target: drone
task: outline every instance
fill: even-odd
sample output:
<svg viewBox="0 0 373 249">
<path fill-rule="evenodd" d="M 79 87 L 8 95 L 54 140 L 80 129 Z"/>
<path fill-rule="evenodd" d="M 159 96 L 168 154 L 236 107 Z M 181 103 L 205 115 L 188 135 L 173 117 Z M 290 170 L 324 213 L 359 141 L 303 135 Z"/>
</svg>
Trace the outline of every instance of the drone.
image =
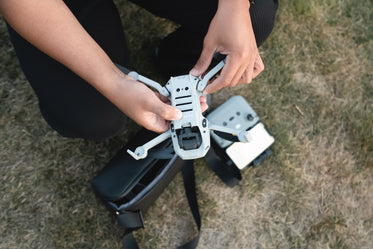
<svg viewBox="0 0 373 249">
<path fill-rule="evenodd" d="M 215 134 L 230 141 L 249 142 L 251 139 L 250 133 L 245 130 L 239 130 L 230 128 L 209 122 L 207 118 L 203 116 L 200 103 L 200 98 L 203 94 L 203 91 L 211 79 L 222 69 L 225 64 L 225 58 L 209 71 L 202 79 L 201 75 L 197 77 L 190 74 L 173 77 L 171 77 L 164 87 L 157 82 L 143 76 L 134 71 L 129 72 L 128 75 L 132 77 L 136 80 L 156 89 L 162 95 L 170 99 L 171 105 L 179 109 L 183 114 L 181 119 L 171 121 L 169 130 L 159 135 L 153 139 L 132 151 L 128 149 L 127 152 L 136 160 L 147 158 L 149 150 L 168 139 L 171 138 L 175 153 L 183 160 L 189 160 L 204 157 L 210 148 L 210 131 L 214 131 Z"/>
</svg>

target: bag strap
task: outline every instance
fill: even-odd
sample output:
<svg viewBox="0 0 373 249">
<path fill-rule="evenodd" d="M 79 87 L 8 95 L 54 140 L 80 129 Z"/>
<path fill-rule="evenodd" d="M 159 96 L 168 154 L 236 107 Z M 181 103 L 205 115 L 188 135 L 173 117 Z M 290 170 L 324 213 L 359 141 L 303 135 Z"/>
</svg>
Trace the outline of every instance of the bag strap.
<svg viewBox="0 0 373 249">
<path fill-rule="evenodd" d="M 197 247 L 200 238 L 201 220 L 198 203 L 197 198 L 195 183 L 194 161 L 192 160 L 188 160 L 185 164 L 182 170 L 182 171 L 184 186 L 185 191 L 189 206 L 194 218 L 196 224 L 198 229 L 198 233 L 196 237 L 191 240 L 178 248 L 179 249 L 193 249 Z"/>
<path fill-rule="evenodd" d="M 126 231 L 124 237 L 123 235 L 122 243 L 125 249 L 139 249 L 137 242 L 133 235 L 133 231 L 135 231 L 139 229 L 144 227 L 144 222 L 143 217 L 141 211 L 125 211 L 117 215 L 117 221 L 119 226 L 126 228 Z"/>
<path fill-rule="evenodd" d="M 122 243 L 125 249 L 139 249 L 138 245 L 135 238 L 134 237 L 132 231 L 127 233 L 126 233 L 123 238 Z"/>
</svg>

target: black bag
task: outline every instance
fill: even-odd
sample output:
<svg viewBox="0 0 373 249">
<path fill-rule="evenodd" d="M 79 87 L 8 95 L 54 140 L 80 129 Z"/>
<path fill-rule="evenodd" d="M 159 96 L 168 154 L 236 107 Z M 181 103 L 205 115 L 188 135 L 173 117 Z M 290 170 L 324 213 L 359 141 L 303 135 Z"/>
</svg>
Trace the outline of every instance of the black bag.
<svg viewBox="0 0 373 249">
<path fill-rule="evenodd" d="M 186 187 L 187 197 L 199 230 L 201 225 L 195 190 L 193 161 L 184 161 L 173 153 L 172 144 L 171 139 L 167 140 L 149 151 L 148 157 L 141 160 L 135 160 L 126 152 L 127 148 L 132 150 L 150 140 L 159 134 L 143 129 L 130 141 L 126 148 L 120 151 L 99 173 L 92 181 L 93 188 L 98 196 L 103 202 L 107 209 L 117 217 L 118 225 L 126 229 L 123 240 L 123 244 L 126 249 L 138 248 L 136 241 L 131 232 L 144 227 L 142 215 L 159 196 L 179 171 L 183 169 L 184 185 Z M 180 248 L 194 248 L 198 245 L 199 233 L 197 237 Z"/>
</svg>

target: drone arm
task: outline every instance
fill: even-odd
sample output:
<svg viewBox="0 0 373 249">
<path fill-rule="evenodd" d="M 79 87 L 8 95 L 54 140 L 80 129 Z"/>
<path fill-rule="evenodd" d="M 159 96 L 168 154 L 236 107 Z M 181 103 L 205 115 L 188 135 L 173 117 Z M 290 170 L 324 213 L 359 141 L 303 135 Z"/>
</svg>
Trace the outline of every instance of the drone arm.
<svg viewBox="0 0 373 249">
<path fill-rule="evenodd" d="M 208 72 L 198 84 L 197 86 L 197 90 L 202 92 L 205 88 L 207 85 L 209 80 L 217 73 L 222 69 L 225 64 L 225 59 L 224 59 Z"/>
<path fill-rule="evenodd" d="M 160 94 L 166 97 L 167 97 L 170 95 L 167 89 L 163 87 L 158 83 L 152 80 L 141 75 L 134 71 L 132 71 L 127 74 L 132 77 L 136 80 L 141 82 L 156 89 Z"/>
<path fill-rule="evenodd" d="M 171 132 L 169 129 L 168 131 L 159 135 L 153 139 L 141 146 L 137 147 L 135 151 L 133 153 L 132 151 L 128 149 L 127 151 L 133 158 L 137 160 L 145 158 L 148 154 L 148 150 L 149 150 L 157 145 L 161 143 L 167 139 L 171 136 Z"/>
<path fill-rule="evenodd" d="M 250 142 L 251 140 L 251 136 L 249 132 L 250 131 L 242 130 L 238 130 L 214 124 L 212 124 L 210 122 L 209 126 L 210 130 L 217 131 L 217 133 L 215 134 L 219 135 L 219 133 L 223 133 L 227 135 L 222 138 L 229 140 L 237 140 L 241 142 Z M 228 136 L 232 136 L 232 139 L 227 139 Z"/>
</svg>

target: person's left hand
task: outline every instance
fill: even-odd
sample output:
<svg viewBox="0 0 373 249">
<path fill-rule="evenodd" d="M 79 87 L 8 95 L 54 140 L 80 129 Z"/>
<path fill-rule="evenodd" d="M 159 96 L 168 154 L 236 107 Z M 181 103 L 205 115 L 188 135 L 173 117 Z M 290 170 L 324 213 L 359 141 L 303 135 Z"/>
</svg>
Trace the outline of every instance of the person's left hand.
<svg viewBox="0 0 373 249">
<path fill-rule="evenodd" d="M 218 9 L 210 25 L 207 35 L 205 36 L 203 50 L 199 59 L 194 67 L 190 72 L 193 75 L 197 76 L 201 75 L 206 71 L 210 64 L 213 56 L 216 52 L 226 55 L 226 63 L 219 77 L 216 79 L 205 88 L 204 93 L 212 93 L 224 87 L 232 87 L 244 83 L 250 83 L 264 68 L 263 62 L 259 54 L 252 26 L 249 9 L 250 5 L 249 0 L 219 0 L 219 4 Z"/>
</svg>

